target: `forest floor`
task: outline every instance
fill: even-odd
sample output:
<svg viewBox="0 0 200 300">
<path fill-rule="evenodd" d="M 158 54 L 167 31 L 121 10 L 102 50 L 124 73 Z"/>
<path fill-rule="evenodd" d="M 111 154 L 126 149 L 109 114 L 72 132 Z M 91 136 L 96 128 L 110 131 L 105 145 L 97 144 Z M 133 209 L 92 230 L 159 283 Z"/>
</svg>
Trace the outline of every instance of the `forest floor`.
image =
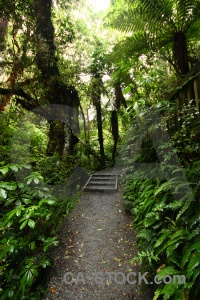
<svg viewBox="0 0 200 300">
<path fill-rule="evenodd" d="M 75 208 L 71 213 L 64 221 L 58 234 L 59 246 L 53 249 L 51 254 L 53 262 L 51 269 L 47 276 L 46 283 L 49 291 L 43 300 L 118 300 L 122 299 L 129 300 L 148 300 L 147 292 L 141 292 L 141 285 L 135 284 L 130 284 L 136 279 L 132 277 L 127 281 L 129 272 L 138 272 L 138 267 L 136 264 L 132 265 L 130 263 L 131 258 L 136 254 L 136 239 L 131 225 L 132 217 L 128 215 L 124 210 L 122 202 L 122 193 L 118 192 L 113 194 L 96 192 L 94 193 L 84 193 L 81 197 Z M 108 272 L 114 272 L 110 275 Z M 71 274 L 66 273 L 71 272 Z"/>
</svg>

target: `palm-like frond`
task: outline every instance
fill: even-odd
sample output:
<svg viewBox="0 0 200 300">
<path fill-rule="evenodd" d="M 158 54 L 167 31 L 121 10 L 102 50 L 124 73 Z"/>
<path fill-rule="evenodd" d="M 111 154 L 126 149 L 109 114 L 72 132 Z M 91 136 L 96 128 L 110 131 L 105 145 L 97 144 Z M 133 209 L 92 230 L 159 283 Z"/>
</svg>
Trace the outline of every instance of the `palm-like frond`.
<svg viewBox="0 0 200 300">
<path fill-rule="evenodd" d="M 153 49 L 160 48 L 170 43 L 173 54 L 174 61 L 173 65 L 179 75 L 183 75 L 187 73 L 189 69 L 188 59 L 187 38 L 186 38 L 188 30 L 192 31 L 193 25 L 197 30 L 197 24 L 200 18 L 200 0 L 139 0 L 136 2 L 132 0 L 126 0 L 129 4 L 129 8 L 122 11 L 112 23 L 115 28 L 121 31 L 132 33 L 133 37 L 141 50 L 140 44 L 144 45 L 144 49 L 148 48 Z M 145 43 L 145 37 L 146 36 L 147 40 Z M 198 34 L 196 38 L 198 40 Z"/>
<path fill-rule="evenodd" d="M 163 32 L 163 31 L 187 31 L 188 29 L 195 20 L 199 19 L 200 5 L 199 1 L 187 0 L 179 0 L 175 1 L 171 0 L 142 0 L 138 2 L 137 8 L 133 5 L 133 1 L 128 1 L 130 4 L 128 10 L 123 10 L 113 22 L 113 26 L 117 29 L 121 31 L 128 32 L 133 32 L 139 30 L 144 30 L 157 31 L 158 29 Z"/>
<path fill-rule="evenodd" d="M 196 17 L 195 13 L 197 8 L 198 2 L 199 1 L 185 0 L 181 0 L 174 2 L 177 4 L 176 7 L 175 15 L 176 15 L 177 28 L 182 31 L 186 31 L 194 21 L 194 20 Z"/>
</svg>

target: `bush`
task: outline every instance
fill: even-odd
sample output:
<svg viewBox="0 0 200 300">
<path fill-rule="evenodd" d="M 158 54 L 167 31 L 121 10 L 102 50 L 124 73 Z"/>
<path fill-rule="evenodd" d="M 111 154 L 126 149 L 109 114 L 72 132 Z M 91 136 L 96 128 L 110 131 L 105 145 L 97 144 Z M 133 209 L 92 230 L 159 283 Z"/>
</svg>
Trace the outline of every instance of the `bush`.
<svg viewBox="0 0 200 300">
<path fill-rule="evenodd" d="M 154 293 L 153 300 L 160 299 L 184 300 L 191 299 L 195 300 L 199 299 L 200 293 L 199 278 L 200 280 L 200 245 L 199 238 L 200 208 L 199 204 L 200 200 L 200 186 L 199 182 L 200 172 L 200 161 L 197 154 L 199 153 L 199 145 L 196 132 L 198 123 L 198 119 L 186 114 L 180 129 L 172 133 L 170 143 L 159 140 L 156 150 L 157 157 L 154 157 L 154 163 L 158 162 L 158 156 L 162 155 L 163 160 L 160 166 L 163 174 L 171 174 L 168 180 L 164 179 L 158 175 L 156 179 L 156 170 L 151 169 L 153 165 L 142 168 L 138 171 L 134 162 L 153 162 L 149 160 L 149 153 L 155 151 L 152 145 L 147 147 L 148 143 L 144 143 L 137 153 L 133 153 L 133 157 L 125 157 L 126 171 L 128 174 L 124 192 L 125 207 L 133 216 L 133 226 L 137 233 L 138 249 L 138 254 L 133 258 L 132 263 L 137 262 L 144 268 L 148 268 L 152 274 L 152 277 L 159 274 L 161 280 L 167 275 L 171 276 L 176 275 L 184 275 L 187 282 L 165 284 L 162 282 L 158 285 L 153 285 Z M 178 154 L 178 157 L 181 162 L 182 168 L 176 165 L 171 165 L 171 158 L 172 152 L 168 151 L 173 141 L 173 151 Z M 134 141 L 141 137 L 142 132 L 138 128 L 134 132 L 134 125 L 132 128 L 132 137 L 135 137 Z M 182 180 L 183 170 L 187 179 L 186 181 Z M 171 117 L 169 113 L 165 120 Z M 131 145 L 130 137 L 127 142 Z M 192 189 L 192 194 L 188 189 L 188 187 Z"/>
<path fill-rule="evenodd" d="M 53 197 L 47 187 L 42 185 L 43 178 L 39 172 L 33 172 L 25 176 L 24 180 L 16 180 L 15 176 L 20 170 L 24 171 L 31 167 L 28 165 L 21 165 L 11 164 L 0 167 L 0 206 L 1 210 L 0 221 L 0 230 L 1 234 L 0 241 L 0 299 L 41 299 L 41 295 L 45 292 L 40 284 L 34 291 L 32 288 L 41 271 L 51 264 L 48 255 L 49 248 L 58 244 L 56 233 L 62 221 L 64 216 L 68 214 L 75 204 L 76 197 L 65 199 L 59 201 Z"/>
</svg>

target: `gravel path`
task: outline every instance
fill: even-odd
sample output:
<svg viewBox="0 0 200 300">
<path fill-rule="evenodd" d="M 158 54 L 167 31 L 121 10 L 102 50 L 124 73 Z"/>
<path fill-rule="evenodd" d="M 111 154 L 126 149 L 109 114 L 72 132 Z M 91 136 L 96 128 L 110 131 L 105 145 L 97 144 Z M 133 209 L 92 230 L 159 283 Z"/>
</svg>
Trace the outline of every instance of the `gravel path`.
<svg viewBox="0 0 200 300">
<path fill-rule="evenodd" d="M 119 192 L 113 194 L 99 193 L 84 193 L 73 211 L 65 220 L 59 232 L 59 245 L 52 253 L 53 264 L 50 272 L 47 278 L 47 284 L 49 291 L 43 300 L 107 300 L 118 300 L 123 299 L 128 300 L 132 299 L 137 300 L 148 300 L 147 295 L 142 295 L 139 291 L 140 286 L 128 283 L 127 276 L 130 272 L 137 272 L 137 266 L 133 266 L 129 263 L 131 258 L 136 252 L 136 242 L 131 225 L 132 218 L 126 214 L 122 206 L 122 194 Z M 72 273 L 73 277 L 67 275 L 68 271 Z M 129 281 L 133 281 L 135 278 L 130 277 Z M 107 272 L 113 272 L 112 275 Z"/>
</svg>

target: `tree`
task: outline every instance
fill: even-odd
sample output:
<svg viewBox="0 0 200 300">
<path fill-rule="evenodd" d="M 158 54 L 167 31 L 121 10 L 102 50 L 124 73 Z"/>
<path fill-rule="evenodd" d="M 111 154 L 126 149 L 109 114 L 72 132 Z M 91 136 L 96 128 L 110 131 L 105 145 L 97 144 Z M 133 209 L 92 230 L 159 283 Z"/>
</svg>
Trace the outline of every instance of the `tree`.
<svg viewBox="0 0 200 300">
<path fill-rule="evenodd" d="M 9 17 L 13 27 L 12 34 L 13 54 L 12 69 L 7 81 L 7 88 L 0 88 L 0 94 L 6 96 L 1 105 L 3 110 L 5 105 L 9 103 L 11 96 L 15 95 L 17 102 L 23 106 L 26 110 L 31 110 L 45 104 L 60 104 L 69 106 L 75 108 L 76 112 L 71 118 L 78 129 L 78 115 L 79 99 L 78 94 L 74 86 L 63 81 L 58 66 L 58 59 L 56 55 L 56 47 L 54 41 L 54 27 L 52 21 L 52 0 L 36 0 L 24 6 L 20 3 L 15 2 L 12 6 L 0 3 L 4 10 L 4 19 Z M 66 132 L 64 123 L 60 121 L 49 120 L 49 143 L 47 149 L 47 154 L 52 155 L 55 153 L 62 155 L 65 143 Z M 69 152 L 73 152 L 75 144 L 78 142 L 76 135 L 67 125 L 68 145 Z M 18 82 L 18 78 L 23 75 L 24 71 L 27 72 L 30 65 L 36 67 L 34 77 L 26 79 L 22 82 Z M 35 80 L 37 83 L 37 91 L 33 90 L 29 83 Z M 27 51 L 35 53 L 35 57 L 27 55 Z M 28 87 L 30 93 L 25 92 L 22 86 Z M 27 49 L 30 37 L 32 49 Z M 5 36 L 5 24 L 3 24 L 4 29 L 1 37 Z M 19 35 L 19 28 L 24 34 Z M 28 73 L 33 74 L 33 69 Z M 25 18 L 26 24 L 22 23 Z M 32 96 L 33 92 L 37 96 Z M 20 15 L 20 7 L 22 10 Z M 34 31 L 34 35 L 30 33 Z"/>
<path fill-rule="evenodd" d="M 179 76 L 184 76 L 188 71 L 190 58 L 189 56 L 188 43 L 190 39 L 198 40 L 199 36 L 199 32 L 198 28 L 200 23 L 199 13 L 200 14 L 200 0 L 179 0 L 175 1 L 169 0 L 144 0 L 134 1 L 130 0 L 126 2 L 129 4 L 126 10 L 121 9 L 121 13 L 113 20 L 113 26 L 120 30 L 133 33 L 130 39 L 133 44 L 132 48 L 132 52 L 146 48 L 157 50 L 167 46 L 171 49 L 173 58 L 169 60 L 174 67 Z"/>
<path fill-rule="evenodd" d="M 41 79 L 43 82 L 45 90 L 45 94 L 44 95 L 50 104 L 58 104 L 67 105 L 76 109 L 78 109 L 79 104 L 79 100 L 78 95 L 74 87 L 68 86 L 62 81 L 59 70 L 57 64 L 57 59 L 55 54 L 56 48 L 54 42 L 54 28 L 51 19 L 51 14 L 52 0 L 35 0 L 36 37 L 37 41 L 36 60 L 37 66 L 41 73 Z M 64 147 L 65 139 L 65 127 L 64 123 L 58 120 L 59 121 L 49 121 L 50 125 L 50 130 L 49 135 L 50 139 L 47 151 L 47 154 L 51 155 L 55 152 L 61 155 L 63 151 Z M 70 128 L 68 128 L 69 136 L 69 147 L 70 151 L 73 151 L 74 146 L 78 141 Z M 74 119 L 74 123 L 79 121 Z"/>
</svg>

